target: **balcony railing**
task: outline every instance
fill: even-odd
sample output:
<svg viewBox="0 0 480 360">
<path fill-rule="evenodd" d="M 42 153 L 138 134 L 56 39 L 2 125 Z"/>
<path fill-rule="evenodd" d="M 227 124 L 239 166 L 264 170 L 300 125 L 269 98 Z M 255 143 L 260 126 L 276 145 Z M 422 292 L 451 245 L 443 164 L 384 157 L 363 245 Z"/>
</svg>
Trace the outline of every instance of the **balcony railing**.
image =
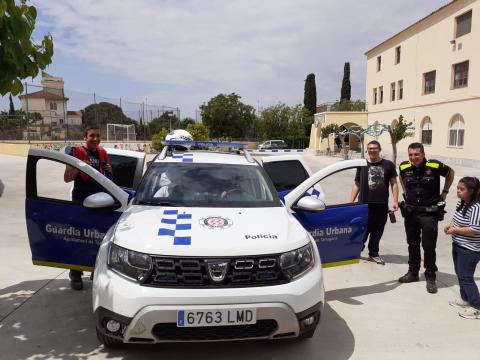
<svg viewBox="0 0 480 360">
<path fill-rule="evenodd" d="M 367 103 L 362 100 L 353 100 L 355 101 L 347 100 L 340 100 L 342 101 L 331 102 L 325 103 L 318 105 L 316 109 L 316 113 L 329 112 L 340 112 L 347 111 L 363 112 L 367 111 Z"/>
</svg>

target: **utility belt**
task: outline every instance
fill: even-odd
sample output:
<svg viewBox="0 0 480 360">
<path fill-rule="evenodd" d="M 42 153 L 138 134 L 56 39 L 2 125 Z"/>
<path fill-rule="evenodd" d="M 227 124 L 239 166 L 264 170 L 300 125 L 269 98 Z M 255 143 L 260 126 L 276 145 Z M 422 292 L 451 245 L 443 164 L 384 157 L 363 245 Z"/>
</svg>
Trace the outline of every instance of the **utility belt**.
<svg viewBox="0 0 480 360">
<path fill-rule="evenodd" d="M 428 214 L 435 215 L 439 221 L 443 220 L 445 212 L 444 208 L 445 210 L 446 203 L 443 201 L 438 202 L 437 204 L 424 206 L 411 205 L 403 201 L 399 203 L 399 207 L 401 212 L 402 217 L 405 217 L 409 215 L 416 214 Z"/>
</svg>

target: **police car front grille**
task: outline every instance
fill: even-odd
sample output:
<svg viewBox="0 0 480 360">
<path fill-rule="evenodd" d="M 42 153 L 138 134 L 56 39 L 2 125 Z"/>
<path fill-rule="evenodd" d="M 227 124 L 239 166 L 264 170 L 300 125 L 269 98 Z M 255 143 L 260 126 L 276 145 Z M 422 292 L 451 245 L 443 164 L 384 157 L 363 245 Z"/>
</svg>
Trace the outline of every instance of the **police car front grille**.
<svg viewBox="0 0 480 360">
<path fill-rule="evenodd" d="M 143 284 L 144 286 L 163 287 L 211 287 L 215 288 L 222 287 L 236 287 L 267 286 L 283 284 L 288 282 L 288 280 L 280 269 L 279 265 L 278 256 L 273 256 L 254 256 L 250 257 L 213 259 L 209 258 L 188 258 L 166 257 L 153 257 L 153 271 Z M 226 274 L 223 280 L 213 280 L 209 274 L 208 263 L 214 261 L 226 262 L 228 267 Z"/>
<path fill-rule="evenodd" d="M 258 320 L 256 324 L 245 325 L 225 326 L 199 327 L 177 327 L 176 323 L 164 323 L 156 324 L 152 330 L 152 334 L 160 340 L 194 341 L 209 340 L 227 340 L 253 338 L 264 337 L 270 336 L 275 330 L 276 332 L 278 326 L 276 320 Z"/>
</svg>

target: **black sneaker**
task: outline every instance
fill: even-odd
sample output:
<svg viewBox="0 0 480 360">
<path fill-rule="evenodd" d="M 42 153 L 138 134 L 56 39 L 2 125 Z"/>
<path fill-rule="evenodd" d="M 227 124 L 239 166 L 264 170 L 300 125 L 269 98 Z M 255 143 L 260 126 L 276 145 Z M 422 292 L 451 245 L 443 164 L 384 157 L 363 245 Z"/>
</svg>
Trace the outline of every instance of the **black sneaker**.
<svg viewBox="0 0 480 360">
<path fill-rule="evenodd" d="M 81 271 L 74 270 L 70 270 L 69 276 L 70 280 L 70 285 L 73 290 L 82 290 L 83 288 L 83 283 L 82 278 L 83 272 Z"/>
<path fill-rule="evenodd" d="M 434 294 L 438 292 L 438 287 L 437 289 L 436 281 L 432 279 L 427 279 L 426 282 L 426 288 L 428 293 Z"/>
<path fill-rule="evenodd" d="M 417 282 L 419 281 L 419 277 L 418 274 L 414 273 L 409 271 L 404 275 L 397 280 L 401 283 L 406 283 Z"/>
</svg>

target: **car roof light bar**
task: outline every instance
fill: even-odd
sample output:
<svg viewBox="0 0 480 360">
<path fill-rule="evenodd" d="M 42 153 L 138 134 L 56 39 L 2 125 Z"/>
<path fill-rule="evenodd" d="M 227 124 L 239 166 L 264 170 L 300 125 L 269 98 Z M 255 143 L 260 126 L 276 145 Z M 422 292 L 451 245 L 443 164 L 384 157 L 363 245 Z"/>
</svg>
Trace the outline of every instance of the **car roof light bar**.
<svg viewBox="0 0 480 360">
<path fill-rule="evenodd" d="M 222 148 L 222 147 L 226 148 L 243 149 L 247 148 L 247 144 L 229 142 L 207 141 L 191 141 L 169 140 L 163 140 L 162 144 L 170 146 L 192 146 L 199 147 L 218 148 Z"/>
</svg>

